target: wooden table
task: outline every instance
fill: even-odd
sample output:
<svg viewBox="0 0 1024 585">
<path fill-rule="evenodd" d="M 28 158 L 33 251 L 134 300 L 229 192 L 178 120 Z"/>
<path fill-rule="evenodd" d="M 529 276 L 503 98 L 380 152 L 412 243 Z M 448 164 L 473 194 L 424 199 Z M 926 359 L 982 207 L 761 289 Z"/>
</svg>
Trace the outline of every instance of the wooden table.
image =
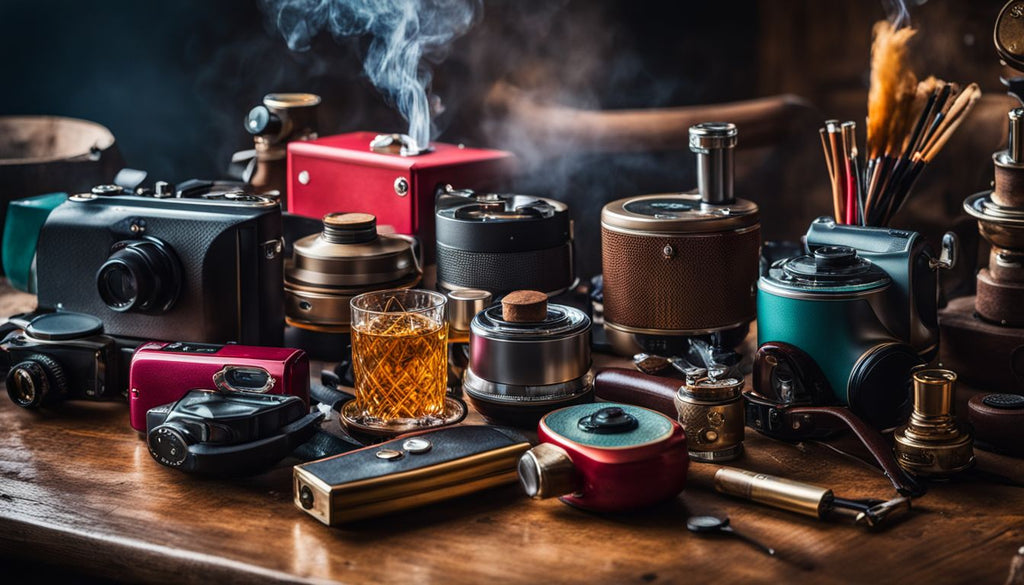
<svg viewBox="0 0 1024 585">
<path fill-rule="evenodd" d="M 692 464 L 689 486 L 678 499 L 646 511 L 603 516 L 573 509 L 556 500 L 529 501 L 516 485 L 344 528 L 328 528 L 292 505 L 290 461 L 256 477 L 230 481 L 201 479 L 159 466 L 151 458 L 142 439 L 128 426 L 128 408 L 123 404 L 70 403 L 46 414 L 25 411 L 0 398 L 0 555 L 51 564 L 86 574 L 133 581 L 199 583 L 319 582 L 372 583 L 741 583 L 1003 583 L 1015 552 L 1024 542 L 1024 492 L 1021 488 L 968 479 L 932 485 L 928 495 L 914 503 L 914 514 L 885 532 L 871 534 L 858 527 L 823 522 L 718 495 L 710 488 L 713 465 Z M 746 453 L 736 466 L 824 485 L 847 497 L 891 497 L 892 488 L 876 469 L 820 444 L 782 444 L 750 432 Z M 728 515 L 736 529 L 779 549 L 782 559 L 772 559 L 737 539 L 696 536 L 683 526 L 690 513 Z M 1023 462 L 978 451 L 978 468 L 1024 482 Z"/>
</svg>

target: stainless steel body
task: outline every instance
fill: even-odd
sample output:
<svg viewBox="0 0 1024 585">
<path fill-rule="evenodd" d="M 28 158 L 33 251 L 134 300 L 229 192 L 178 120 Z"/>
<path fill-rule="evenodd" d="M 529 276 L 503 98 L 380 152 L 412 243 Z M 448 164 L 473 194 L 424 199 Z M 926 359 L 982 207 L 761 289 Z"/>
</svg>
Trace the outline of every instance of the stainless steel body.
<svg viewBox="0 0 1024 585">
<path fill-rule="evenodd" d="M 500 306 L 494 306 L 477 315 L 471 325 L 470 349 L 471 353 L 470 368 L 477 377 L 499 384 L 526 386 L 559 384 L 582 378 L 591 368 L 590 341 L 590 319 L 581 311 L 570 306 L 552 305 L 548 309 L 548 318 L 543 323 L 518 324 L 506 322 L 500 317 Z"/>
<path fill-rule="evenodd" d="M 470 333 L 470 360 L 463 376 L 463 391 L 485 417 L 496 421 L 531 426 L 545 413 L 560 406 L 590 401 L 593 393 L 593 374 L 591 370 L 591 321 L 585 313 L 572 307 L 557 305 L 547 305 L 545 320 L 535 322 L 510 322 L 503 318 L 501 305 L 495 305 L 473 317 Z"/>
</svg>

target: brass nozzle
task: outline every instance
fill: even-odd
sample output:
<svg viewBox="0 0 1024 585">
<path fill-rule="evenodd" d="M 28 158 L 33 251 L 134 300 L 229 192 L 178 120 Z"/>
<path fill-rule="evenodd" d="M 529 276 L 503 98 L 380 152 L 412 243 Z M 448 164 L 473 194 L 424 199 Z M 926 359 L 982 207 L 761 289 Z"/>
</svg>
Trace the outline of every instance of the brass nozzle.
<svg viewBox="0 0 1024 585">
<path fill-rule="evenodd" d="M 895 434 L 895 452 L 898 463 L 907 471 L 916 475 L 942 477 L 952 475 L 969 467 L 974 463 L 973 448 L 973 439 L 969 430 L 958 425 L 953 416 L 953 398 L 957 376 L 953 371 L 941 369 L 925 369 L 914 374 L 914 408 L 907 425 L 897 430 Z"/>
</svg>

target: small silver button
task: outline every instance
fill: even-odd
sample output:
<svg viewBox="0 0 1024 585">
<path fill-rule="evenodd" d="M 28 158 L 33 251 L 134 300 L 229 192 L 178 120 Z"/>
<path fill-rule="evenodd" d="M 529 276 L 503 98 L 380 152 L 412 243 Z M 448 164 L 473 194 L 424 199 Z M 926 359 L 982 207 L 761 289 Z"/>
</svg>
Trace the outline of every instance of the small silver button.
<svg viewBox="0 0 1024 585">
<path fill-rule="evenodd" d="M 402 447 L 411 454 L 422 454 L 431 450 L 432 444 L 428 440 L 420 438 L 412 438 L 403 442 Z"/>
<path fill-rule="evenodd" d="M 382 449 L 375 453 L 377 458 L 389 461 L 396 461 L 400 459 L 404 456 L 402 452 L 392 449 Z"/>
<path fill-rule="evenodd" d="M 308 171 L 303 170 L 298 173 L 298 179 L 299 183 L 305 185 L 310 182 L 310 175 Z"/>
</svg>

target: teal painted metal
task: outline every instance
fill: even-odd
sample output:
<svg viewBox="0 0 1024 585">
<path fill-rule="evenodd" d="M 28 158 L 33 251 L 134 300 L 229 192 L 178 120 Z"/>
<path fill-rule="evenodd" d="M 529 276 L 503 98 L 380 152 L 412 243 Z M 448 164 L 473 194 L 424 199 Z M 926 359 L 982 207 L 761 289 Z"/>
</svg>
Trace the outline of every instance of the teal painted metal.
<svg viewBox="0 0 1024 585">
<path fill-rule="evenodd" d="M 796 346 L 808 354 L 819 366 L 825 374 L 839 402 L 848 405 L 847 390 L 851 372 L 858 359 L 866 349 L 862 341 L 865 328 L 864 317 L 874 314 L 864 298 L 850 298 L 834 300 L 821 299 L 811 300 L 789 298 L 773 294 L 762 289 L 758 293 L 757 304 L 758 320 L 757 324 L 758 344 L 770 341 L 783 342 Z"/>
<path fill-rule="evenodd" d="M 672 421 L 663 415 L 650 410 L 629 405 L 610 403 L 593 403 L 567 407 L 553 412 L 547 415 L 545 422 L 552 431 L 572 441 L 582 445 L 604 448 L 621 448 L 637 446 L 663 440 L 671 433 L 673 428 Z M 600 410 L 612 406 L 621 408 L 628 414 L 636 418 L 639 424 L 636 429 L 621 433 L 601 434 L 583 431 L 578 425 L 579 420 Z"/>
</svg>

